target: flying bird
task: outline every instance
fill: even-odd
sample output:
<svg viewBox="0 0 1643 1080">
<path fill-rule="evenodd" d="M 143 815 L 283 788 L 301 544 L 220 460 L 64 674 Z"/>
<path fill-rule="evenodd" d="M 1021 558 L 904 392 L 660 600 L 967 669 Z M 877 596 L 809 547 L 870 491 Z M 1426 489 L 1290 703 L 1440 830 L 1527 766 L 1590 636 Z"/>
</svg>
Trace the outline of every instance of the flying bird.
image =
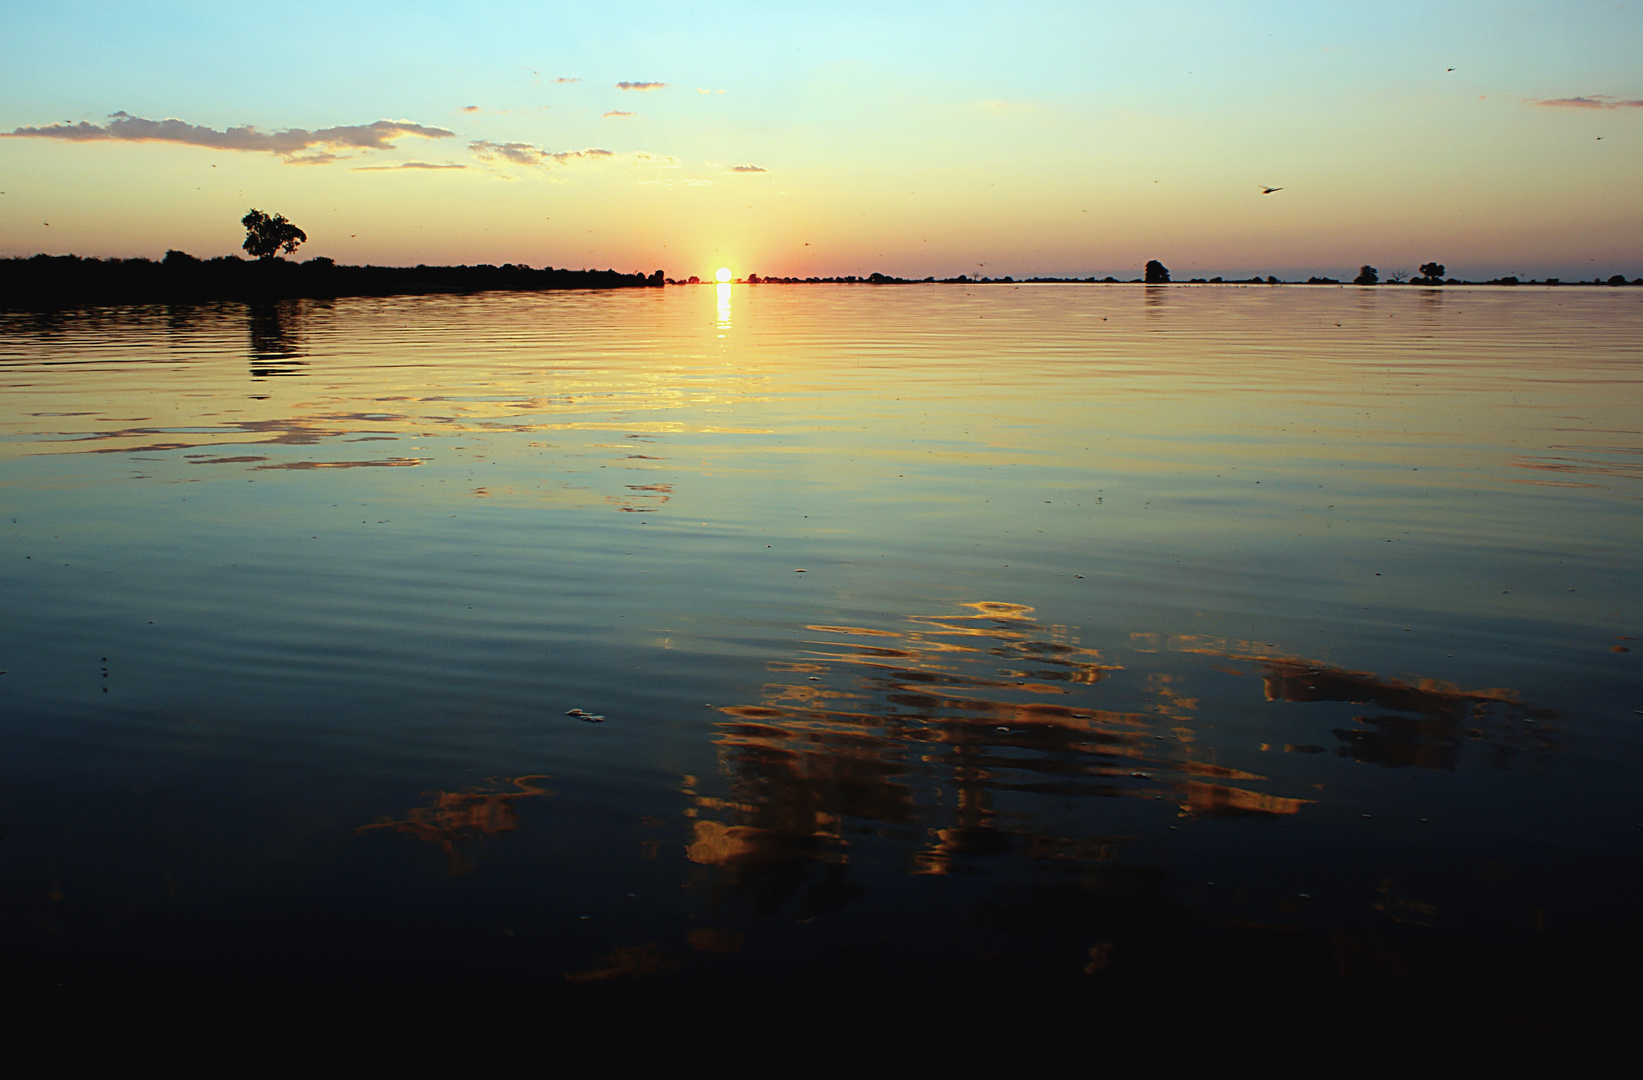
<svg viewBox="0 0 1643 1080">
<path fill-rule="evenodd" d="M 1454 67 L 1448 67 L 1445 71 L 1452 72 L 1456 70 Z"/>
<path fill-rule="evenodd" d="M 1262 189 L 1262 194 L 1271 194 L 1278 191 L 1284 190 L 1284 188 L 1261 185 Z"/>
</svg>

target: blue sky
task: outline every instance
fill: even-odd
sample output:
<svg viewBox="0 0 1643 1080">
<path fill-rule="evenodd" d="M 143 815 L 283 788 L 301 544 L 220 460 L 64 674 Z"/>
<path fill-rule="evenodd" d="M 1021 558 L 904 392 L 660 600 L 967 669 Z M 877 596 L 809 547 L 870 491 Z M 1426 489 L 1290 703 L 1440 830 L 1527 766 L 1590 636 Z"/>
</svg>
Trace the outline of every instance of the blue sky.
<svg viewBox="0 0 1643 1080">
<path fill-rule="evenodd" d="M 368 4 L 64 4 L 0 14 L 0 132 L 0 236 L 0 253 L 159 254 L 171 246 L 211 255 L 237 249 L 239 216 L 251 205 L 286 214 L 310 233 L 304 251 L 352 262 L 518 262 L 694 273 L 720 265 L 779 274 L 996 272 L 1134 275 L 1147 257 L 1187 274 L 1344 273 L 1367 261 L 1387 270 L 1437 259 L 1464 276 L 1643 274 L 1643 10 L 1622 4 L 898 4 L 836 4 L 799 13 L 771 4 L 486 5 Z M 225 150 L 208 135 L 250 125 L 262 133 L 331 131 L 343 141 Z M 199 129 L 181 138 L 132 138 L 159 129 L 122 125 L 119 137 L 65 138 L 62 123 L 108 128 L 115 113 Z M 346 132 L 388 119 L 418 130 L 366 145 Z"/>
</svg>

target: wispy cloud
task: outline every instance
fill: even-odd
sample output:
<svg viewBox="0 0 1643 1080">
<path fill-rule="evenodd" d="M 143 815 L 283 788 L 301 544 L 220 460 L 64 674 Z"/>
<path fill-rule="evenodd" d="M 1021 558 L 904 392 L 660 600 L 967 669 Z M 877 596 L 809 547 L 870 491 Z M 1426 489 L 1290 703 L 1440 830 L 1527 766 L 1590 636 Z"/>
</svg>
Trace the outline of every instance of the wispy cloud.
<svg viewBox="0 0 1643 1080">
<path fill-rule="evenodd" d="M 457 170 L 469 168 L 465 165 L 448 163 L 440 164 L 415 161 L 387 165 L 367 166 L 354 167 L 348 171 L 387 171 L 410 170 Z"/>
<path fill-rule="evenodd" d="M 603 118 L 622 117 L 630 117 L 636 114 L 632 112 L 616 110 L 611 110 L 603 114 Z"/>
<path fill-rule="evenodd" d="M 582 80 L 578 77 L 559 77 L 552 80 L 556 84 L 578 83 Z"/>
<path fill-rule="evenodd" d="M 717 89 L 697 88 L 696 92 L 703 95 L 714 94 L 725 94 L 725 89 Z"/>
<path fill-rule="evenodd" d="M 364 149 L 394 149 L 393 140 L 406 136 L 434 139 L 455 136 L 453 131 L 404 121 L 381 120 L 370 124 L 341 126 L 315 130 L 291 128 L 269 133 L 248 125 L 219 130 L 187 123 L 179 119 L 149 120 L 120 111 L 112 114 L 106 126 L 87 123 L 57 123 L 41 127 L 24 126 L 7 133 L 6 137 L 50 138 L 71 141 L 101 141 L 164 142 L 226 150 L 274 153 L 294 163 L 317 164 L 316 154 L 298 158 L 300 152 L 316 147 L 340 147 Z"/>
<path fill-rule="evenodd" d="M 461 108 L 460 111 L 467 114 L 477 113 L 481 111 L 480 107 L 476 105 L 470 105 Z"/>
<path fill-rule="evenodd" d="M 543 164 L 548 152 L 531 144 L 518 142 L 498 143 L 487 140 L 477 140 L 470 143 L 470 151 L 482 160 L 490 161 L 499 159 L 517 164 L 528 165 L 536 165 Z"/>
<path fill-rule="evenodd" d="M 666 87 L 668 83 L 653 81 L 622 81 L 615 84 L 618 89 L 625 90 L 649 91 Z"/>
<path fill-rule="evenodd" d="M 477 140 L 470 143 L 470 149 L 477 158 L 488 161 L 499 160 L 519 165 L 534 166 L 570 165 L 592 163 L 612 163 L 622 161 L 634 164 L 670 167 L 677 165 L 678 159 L 670 155 L 660 155 L 639 151 L 619 154 L 601 147 L 570 151 L 550 151 L 532 144 L 519 142 L 499 143 L 486 140 Z"/>
<path fill-rule="evenodd" d="M 765 168 L 750 164 L 744 164 L 731 167 L 730 171 L 737 173 L 764 173 L 768 172 Z"/>
<path fill-rule="evenodd" d="M 1643 100 L 1633 99 L 1622 99 L 1609 95 L 1588 95 L 1554 99 L 1546 99 L 1533 102 L 1537 106 L 1559 108 L 1602 109 L 1633 108 L 1643 108 Z"/>
</svg>

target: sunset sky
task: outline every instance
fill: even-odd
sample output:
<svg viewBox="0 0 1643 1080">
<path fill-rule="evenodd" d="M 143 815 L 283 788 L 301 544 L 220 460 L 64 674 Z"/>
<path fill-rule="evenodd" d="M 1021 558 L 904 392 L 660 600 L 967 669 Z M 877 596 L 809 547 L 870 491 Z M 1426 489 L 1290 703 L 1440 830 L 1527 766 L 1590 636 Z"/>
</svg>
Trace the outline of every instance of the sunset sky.
<svg viewBox="0 0 1643 1080">
<path fill-rule="evenodd" d="M 1150 257 L 1187 276 L 1350 275 L 1365 261 L 1386 273 L 1436 259 L 1459 277 L 1643 274 L 1643 3 L 1145 4 L 1045 3 L 788 5 L 675 2 L 660 4 L 75 3 L 7 4 L 0 23 L 0 217 L 0 254 L 161 255 L 170 247 L 206 256 L 238 252 L 247 208 L 285 214 L 310 237 L 297 256 L 383 264 L 504 262 L 709 275 L 720 265 L 768 275 L 1136 275 Z"/>
</svg>

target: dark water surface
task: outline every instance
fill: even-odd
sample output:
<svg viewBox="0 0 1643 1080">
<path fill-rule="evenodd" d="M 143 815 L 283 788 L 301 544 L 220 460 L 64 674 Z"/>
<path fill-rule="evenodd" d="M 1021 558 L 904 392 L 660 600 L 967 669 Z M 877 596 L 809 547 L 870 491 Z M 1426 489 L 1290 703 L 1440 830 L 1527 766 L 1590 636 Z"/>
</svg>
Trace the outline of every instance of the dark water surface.
<svg viewBox="0 0 1643 1080">
<path fill-rule="evenodd" d="M 1479 1016 L 1535 1028 L 1569 1024 L 1569 993 L 1639 949 L 1643 827 L 1643 297 L 1621 290 L 729 286 L 605 293 L 375 299 L 0 315 L 0 949 L 10 985 L 49 994 L 149 984 L 462 985 L 567 1000 L 631 985 L 656 996 L 966 985 L 1084 1002 L 1164 987 L 1201 1004 L 1261 992 L 1442 997 L 1458 986 Z"/>
</svg>

